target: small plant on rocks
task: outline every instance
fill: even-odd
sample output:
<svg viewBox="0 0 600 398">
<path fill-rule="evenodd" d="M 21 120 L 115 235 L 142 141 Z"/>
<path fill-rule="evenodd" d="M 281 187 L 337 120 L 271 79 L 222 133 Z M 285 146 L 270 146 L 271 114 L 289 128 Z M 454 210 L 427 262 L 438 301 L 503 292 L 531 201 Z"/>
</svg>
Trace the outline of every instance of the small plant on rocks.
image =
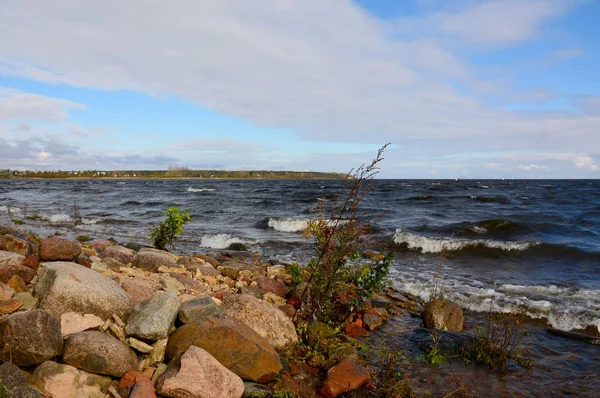
<svg viewBox="0 0 600 398">
<path fill-rule="evenodd" d="M 166 219 L 160 222 L 158 227 L 151 230 L 150 235 L 150 239 L 152 240 L 154 248 L 161 250 L 166 250 L 167 246 L 168 245 L 172 251 L 174 248 L 173 241 L 184 232 L 184 225 L 190 221 L 191 221 L 191 216 L 189 210 L 182 210 L 177 207 L 169 207 L 165 213 Z"/>
</svg>

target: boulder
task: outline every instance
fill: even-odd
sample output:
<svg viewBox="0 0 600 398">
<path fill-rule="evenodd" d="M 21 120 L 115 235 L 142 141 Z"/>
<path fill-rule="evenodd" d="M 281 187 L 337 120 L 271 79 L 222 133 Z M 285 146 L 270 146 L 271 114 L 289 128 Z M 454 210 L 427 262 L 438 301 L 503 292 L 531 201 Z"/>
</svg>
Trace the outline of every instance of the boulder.
<svg viewBox="0 0 600 398">
<path fill-rule="evenodd" d="M 430 329 L 454 332 L 460 332 L 463 330 L 464 322 L 464 317 L 462 309 L 459 305 L 448 300 L 443 300 L 437 299 L 429 302 L 425 307 L 422 317 L 423 323 L 425 327 Z"/>
<path fill-rule="evenodd" d="M 156 273 L 161 266 L 170 267 L 178 267 L 175 258 L 170 254 L 162 251 L 146 249 L 143 249 L 134 256 L 133 266 L 147 271 Z"/>
<path fill-rule="evenodd" d="M 99 252 L 101 252 L 105 250 L 109 247 L 113 245 L 113 242 L 110 240 L 97 240 L 95 241 L 89 242 L 90 247 L 91 246 Z"/>
<path fill-rule="evenodd" d="M 40 242 L 40 256 L 41 260 L 52 261 L 75 260 L 81 253 L 81 246 L 76 242 L 60 238 L 52 238 L 42 239 Z"/>
<path fill-rule="evenodd" d="M 255 266 L 251 264 L 243 262 L 231 261 L 227 261 L 221 264 L 222 269 L 220 270 L 222 275 L 230 278 L 234 280 L 237 280 L 241 271 L 244 270 L 258 270 Z"/>
<path fill-rule="evenodd" d="M 102 259 L 102 263 L 106 266 L 106 268 L 115 272 L 119 272 L 122 267 L 126 267 L 126 264 L 123 263 L 116 259 L 109 257 Z M 78 261 L 78 263 L 80 263 L 81 264 L 82 263 Z M 97 267 L 97 263 L 93 263 L 96 264 Z"/>
<path fill-rule="evenodd" d="M 184 286 L 185 290 L 189 292 L 198 292 L 205 293 L 206 289 L 197 281 L 185 275 L 182 275 L 174 272 L 170 272 L 169 275 L 170 277 L 175 279 Z"/>
<path fill-rule="evenodd" d="M 31 249 L 27 237 L 19 234 L 7 234 L 2 236 L 2 242 L 0 245 L 0 250 L 5 250 L 11 252 L 16 253 L 25 257 L 31 254 Z"/>
<path fill-rule="evenodd" d="M 32 386 L 23 372 L 18 368 L 8 363 L 0 364 L 0 397 L 15 398 L 41 398 L 39 391 Z"/>
<path fill-rule="evenodd" d="M 136 354 L 127 345 L 103 332 L 97 331 L 85 331 L 79 333 L 73 334 L 68 337 L 65 343 L 63 354 L 63 361 L 68 364 L 77 368 L 82 369 L 95 374 L 103 374 L 121 378 L 129 369 L 137 369 L 138 363 Z"/>
<path fill-rule="evenodd" d="M 60 332 L 60 323 L 59 319 L 48 312 L 43 310 L 34 310 L 26 312 L 13 314 L 6 318 L 0 325 L 0 358 L 5 361 L 9 361 L 18 366 L 33 366 L 55 357 L 61 354 L 63 350 L 63 341 Z"/>
<path fill-rule="evenodd" d="M 81 315 L 74 312 L 69 312 L 61 315 L 60 324 L 61 322 L 61 332 L 62 336 L 67 336 L 71 334 L 78 333 L 87 330 L 92 329 L 96 329 L 102 326 L 104 322 L 102 319 L 92 314 Z"/>
<path fill-rule="evenodd" d="M 54 398 L 105 398 L 104 392 L 110 385 L 112 381 L 110 377 L 95 375 L 75 368 L 71 366 L 50 361 L 46 361 L 35 369 L 33 373 L 35 384 L 45 395 Z"/>
<path fill-rule="evenodd" d="M 125 333 L 129 336 L 134 336 L 142 339 L 155 341 L 168 336 L 169 331 L 177 316 L 180 306 L 180 302 L 175 292 L 168 292 L 164 294 L 158 294 L 151 298 L 138 304 L 131 314 L 125 328 Z"/>
<path fill-rule="evenodd" d="M 183 293 L 185 290 L 185 286 L 180 282 L 176 279 L 172 277 L 164 275 L 161 275 L 160 280 L 160 282 L 164 290 L 167 291 Z"/>
<path fill-rule="evenodd" d="M 204 349 L 191 345 L 182 356 L 171 361 L 165 373 L 157 379 L 157 390 L 160 394 L 168 397 L 179 398 L 195 397 L 200 398 L 241 398 L 244 392 L 244 383 L 240 377 L 225 367 Z"/>
<path fill-rule="evenodd" d="M 331 368 L 327 373 L 325 381 L 320 391 L 320 394 L 326 397 L 334 397 L 344 392 L 351 391 L 359 388 L 370 381 L 370 375 L 367 369 L 353 360 L 347 357 L 340 359 L 338 364 Z"/>
<path fill-rule="evenodd" d="M 141 302 L 151 298 L 156 295 L 156 291 L 154 290 L 152 285 L 148 282 L 140 279 L 127 279 L 121 282 L 121 286 L 127 293 L 130 297 L 134 306 Z"/>
<path fill-rule="evenodd" d="M 212 316 L 215 317 L 220 317 L 224 314 L 211 297 L 199 297 L 187 301 L 181 304 L 179 311 L 179 319 L 184 324 L 200 321 L 204 318 Z"/>
<path fill-rule="evenodd" d="M 283 349 L 297 343 L 298 339 L 294 325 L 290 318 L 277 308 L 272 305 L 254 297 L 249 295 L 239 295 L 231 295 L 224 299 L 222 304 L 221 309 L 226 316 L 237 319 L 255 331 L 272 345 L 276 349 Z"/>
<path fill-rule="evenodd" d="M 73 312 L 85 314 L 93 314 L 103 319 L 107 319 L 114 314 L 118 315 L 121 319 L 126 319 L 132 309 L 132 304 L 128 294 L 113 280 L 94 271 L 74 263 L 62 262 L 54 262 L 46 265 L 37 279 L 34 288 L 34 295 L 38 298 L 40 308 L 46 309 L 58 317 L 67 312 Z"/>
<path fill-rule="evenodd" d="M 287 289 L 285 284 L 278 280 L 267 277 L 260 277 L 255 280 L 258 286 L 264 294 L 268 293 L 272 293 L 281 297 L 284 298 L 286 297 Z"/>
<path fill-rule="evenodd" d="M 102 259 L 106 259 L 111 258 L 118 261 L 124 265 L 134 262 L 134 257 L 130 249 L 124 247 L 119 245 L 114 246 L 110 246 L 105 249 L 100 256 Z"/>
<path fill-rule="evenodd" d="M 270 344 L 252 329 L 238 321 L 225 318 L 208 317 L 196 322 L 184 325 L 171 334 L 168 342 L 166 354 L 167 361 L 182 355 L 191 346 L 199 347 L 205 350 L 227 368 L 245 380 L 260 382 L 267 382 L 276 378 L 282 368 L 278 354 Z"/>
</svg>

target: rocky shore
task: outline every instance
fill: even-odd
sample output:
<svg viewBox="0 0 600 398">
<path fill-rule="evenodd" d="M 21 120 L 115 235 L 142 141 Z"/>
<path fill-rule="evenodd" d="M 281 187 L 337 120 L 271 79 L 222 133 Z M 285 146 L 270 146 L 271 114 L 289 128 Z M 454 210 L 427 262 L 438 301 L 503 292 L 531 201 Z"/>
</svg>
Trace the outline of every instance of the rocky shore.
<svg viewBox="0 0 600 398">
<path fill-rule="evenodd" d="M 268 397 L 279 391 L 293 392 L 300 396 L 334 396 L 359 388 L 375 390 L 369 370 L 357 357 L 357 337 L 365 336 L 398 311 L 420 312 L 422 305 L 392 290 L 371 300 L 365 311 L 351 316 L 341 330 L 334 330 L 324 324 L 310 323 L 300 330 L 291 320 L 302 304 L 302 286 L 291 274 L 288 266 L 272 261 L 265 261 L 244 250 L 226 250 L 214 255 L 177 255 L 132 243 L 120 245 L 110 239 L 81 243 L 56 237 L 40 238 L 9 226 L 0 226 L 0 396 L 5 397 L 203 397 Z M 340 345 L 326 355 L 314 353 L 326 338 L 335 335 Z"/>
</svg>

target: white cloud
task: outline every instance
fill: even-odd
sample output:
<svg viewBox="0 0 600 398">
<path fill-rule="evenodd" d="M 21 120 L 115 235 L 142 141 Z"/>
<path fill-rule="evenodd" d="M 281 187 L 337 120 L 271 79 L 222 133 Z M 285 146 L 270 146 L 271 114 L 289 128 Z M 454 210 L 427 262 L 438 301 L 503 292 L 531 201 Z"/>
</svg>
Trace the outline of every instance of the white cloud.
<svg viewBox="0 0 600 398">
<path fill-rule="evenodd" d="M 568 0 L 508 0 L 443 2 L 445 8 L 408 19 L 383 22 L 348 0 L 256 0 L 248 3 L 235 0 L 174 0 L 168 3 L 155 0 L 106 1 L 38 0 L 3 0 L 0 21 L 0 74 L 30 78 L 50 83 L 107 90 L 135 90 L 161 97 L 178 96 L 207 108 L 266 127 L 291 128 L 305 139 L 330 142 L 397 143 L 410 153 L 392 152 L 418 166 L 428 157 L 488 150 L 581 153 L 600 147 L 600 118 L 592 114 L 509 111 L 482 101 L 478 95 L 509 94 L 515 98 L 548 99 L 547 90 L 524 92 L 515 90 L 509 78 L 482 79 L 476 66 L 468 64 L 463 48 L 495 48 L 518 44 L 538 38 L 546 24 L 568 11 L 575 2 Z M 0 91 L 0 120 L 65 120 L 67 111 L 83 105 L 24 93 L 7 93 L 3 104 Z M 249 144 L 234 140 L 229 147 L 248 155 L 241 161 L 219 141 L 202 140 L 196 147 L 207 146 L 201 163 L 259 164 L 269 158 Z M 73 126 L 63 130 L 72 153 L 50 157 L 53 162 L 75 154 L 93 132 Z M 133 155 L 143 164 L 168 149 L 160 148 Z M 308 158 L 297 165 L 308 168 L 332 164 Z M 590 163 L 570 161 L 579 168 L 593 171 L 594 161 Z M 3 129 L 3 137 L 18 138 L 14 130 Z M 489 158 L 482 165 L 497 163 L 499 168 L 506 165 Z M 462 163 L 446 163 L 459 170 Z M 514 162 L 513 169 L 530 161 Z M 126 153 L 119 151 L 116 156 L 127 157 Z"/>
</svg>

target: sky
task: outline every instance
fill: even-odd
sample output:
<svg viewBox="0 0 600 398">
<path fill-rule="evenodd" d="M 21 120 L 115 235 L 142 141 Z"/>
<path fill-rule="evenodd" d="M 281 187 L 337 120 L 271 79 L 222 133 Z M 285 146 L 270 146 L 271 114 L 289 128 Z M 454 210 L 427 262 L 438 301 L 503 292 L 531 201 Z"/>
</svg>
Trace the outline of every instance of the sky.
<svg viewBox="0 0 600 398">
<path fill-rule="evenodd" d="M 165 169 L 171 167 L 345 172 L 371 160 L 383 143 L 392 143 L 385 152 L 380 178 L 600 178 L 600 0 L 313 0 L 85 0 L 0 0 L 0 168 L 63 170 Z"/>
</svg>

